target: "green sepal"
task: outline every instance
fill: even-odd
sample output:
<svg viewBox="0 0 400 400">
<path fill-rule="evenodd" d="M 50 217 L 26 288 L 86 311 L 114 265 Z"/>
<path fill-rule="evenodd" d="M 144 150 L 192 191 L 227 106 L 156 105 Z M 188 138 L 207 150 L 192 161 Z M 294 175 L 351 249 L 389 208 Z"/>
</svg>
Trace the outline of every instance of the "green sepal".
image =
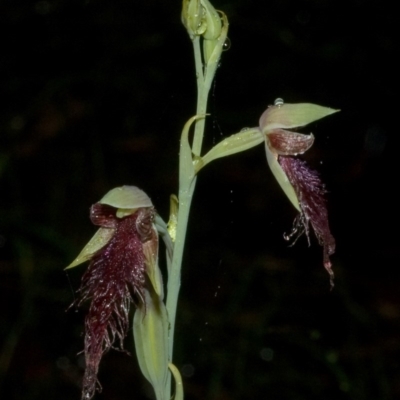
<svg viewBox="0 0 400 400">
<path fill-rule="evenodd" d="M 228 32 L 229 24 L 227 17 L 223 12 L 220 12 L 220 16 L 218 13 L 216 14 L 222 23 L 220 30 L 220 35 L 215 39 L 204 39 L 203 44 L 203 52 L 204 62 L 206 66 L 215 72 L 215 68 L 219 61 L 226 41 Z"/>
<path fill-rule="evenodd" d="M 186 28 L 192 41 L 195 36 L 200 35 L 206 30 L 207 25 L 203 15 L 203 11 L 200 0 L 183 0 L 181 19 L 183 24 Z"/>
<path fill-rule="evenodd" d="M 204 9 L 204 16 L 206 23 L 206 29 L 202 35 L 204 39 L 209 40 L 213 40 L 218 39 L 221 33 L 221 28 L 222 24 L 220 15 L 218 13 L 212 5 L 208 0 L 201 0 L 201 4 Z"/>
<path fill-rule="evenodd" d="M 116 229 L 110 228 L 99 228 L 95 234 L 82 250 L 72 263 L 69 264 L 65 269 L 65 270 L 73 268 L 91 259 L 94 253 L 106 245 L 112 237 Z"/>
<path fill-rule="evenodd" d="M 289 104 L 285 103 L 286 104 L 271 106 L 261 115 L 259 122 L 261 130 L 265 135 L 275 129 L 281 128 L 286 129 L 304 126 L 341 110 L 339 110 L 308 103 Z"/>
<path fill-rule="evenodd" d="M 115 208 L 120 209 L 126 209 L 134 211 L 139 208 L 152 207 L 153 205 L 150 199 L 145 192 L 135 186 L 123 185 L 125 186 L 118 187 L 111 190 L 105 195 L 103 197 L 99 202 L 101 204 L 109 205 Z"/>
<path fill-rule="evenodd" d="M 212 161 L 216 159 L 224 157 L 247 150 L 260 144 L 265 141 L 265 136 L 261 132 L 259 128 L 251 128 L 232 135 L 225 139 L 220 142 L 211 149 L 206 155 L 202 157 L 196 162 L 195 167 L 197 172 L 206 165 Z"/>
<path fill-rule="evenodd" d="M 277 158 L 277 154 L 272 152 L 269 148 L 267 141 L 265 143 L 266 155 L 268 164 L 273 174 L 286 195 L 292 203 L 296 209 L 300 211 L 300 207 L 299 203 L 298 198 L 292 185 L 289 181 L 287 176 L 278 162 Z"/>
</svg>

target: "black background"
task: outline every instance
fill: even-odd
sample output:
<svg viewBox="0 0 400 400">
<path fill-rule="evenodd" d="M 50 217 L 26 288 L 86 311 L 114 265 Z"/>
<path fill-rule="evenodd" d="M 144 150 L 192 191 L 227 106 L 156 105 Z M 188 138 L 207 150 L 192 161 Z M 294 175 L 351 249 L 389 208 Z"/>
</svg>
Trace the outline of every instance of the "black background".
<svg viewBox="0 0 400 400">
<path fill-rule="evenodd" d="M 212 163 L 199 176 L 191 217 L 184 263 L 176 335 L 175 362 L 184 375 L 186 399 L 355 400 L 397 399 L 400 395 L 400 319 L 397 183 L 398 70 L 397 14 L 388 1 L 334 0 L 216 0 L 215 7 L 225 11 L 230 21 L 231 48 L 223 54 L 210 100 L 205 149 L 243 128 L 257 125 L 260 114 L 279 96 L 289 103 L 310 102 L 343 110 L 302 130 L 315 133 L 316 143 L 303 157 L 320 173 L 327 186 L 331 227 L 338 244 L 333 260 L 337 286 L 330 293 L 328 276 L 322 265 L 322 250 L 313 237 L 311 248 L 303 237 L 291 248 L 281 235 L 289 230 L 296 213 L 267 168 L 263 146 Z M 1 44 L 0 63 L 0 245 L 0 396 L 9 399 L 79 399 L 83 364 L 83 311 L 67 310 L 85 267 L 63 271 L 95 231 L 88 218 L 88 209 L 111 188 L 125 184 L 137 185 L 149 194 L 162 217 L 168 219 L 169 195 L 177 191 L 177 159 L 180 132 L 185 121 L 195 113 L 196 88 L 191 43 L 180 23 L 180 1 L 133 0 L 95 1 L 7 1 L 0 5 Z M 103 358 L 99 376 L 104 389 L 97 399 L 144 399 L 152 396 L 134 357 L 113 350 Z M 133 349 L 131 337 L 127 338 L 126 349 Z"/>
</svg>

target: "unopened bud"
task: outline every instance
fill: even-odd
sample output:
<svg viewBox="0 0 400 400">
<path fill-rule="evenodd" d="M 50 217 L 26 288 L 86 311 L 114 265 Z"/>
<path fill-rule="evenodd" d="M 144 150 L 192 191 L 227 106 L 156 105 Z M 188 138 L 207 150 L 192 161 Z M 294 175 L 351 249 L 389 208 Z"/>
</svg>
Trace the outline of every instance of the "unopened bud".
<svg viewBox="0 0 400 400">
<path fill-rule="evenodd" d="M 206 28 L 206 23 L 203 17 L 203 8 L 200 0 L 183 0 L 183 4 L 181 17 L 183 25 L 185 26 L 192 40 L 196 36 L 198 36 L 202 34 Z"/>
</svg>

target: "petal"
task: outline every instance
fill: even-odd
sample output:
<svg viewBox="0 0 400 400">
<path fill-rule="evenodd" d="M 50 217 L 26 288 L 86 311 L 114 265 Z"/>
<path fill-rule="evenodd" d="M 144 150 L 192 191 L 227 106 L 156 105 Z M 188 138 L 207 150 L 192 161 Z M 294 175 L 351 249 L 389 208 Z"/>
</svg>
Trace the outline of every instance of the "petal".
<svg viewBox="0 0 400 400">
<path fill-rule="evenodd" d="M 259 123 L 261 129 L 264 134 L 271 132 L 273 130 L 281 128 L 286 129 L 303 126 L 339 111 L 334 109 L 308 103 L 290 104 L 286 103 L 282 105 L 269 106 L 266 111 L 261 115 Z"/>
<path fill-rule="evenodd" d="M 293 155 L 302 154 L 309 149 L 312 145 L 314 141 L 314 137 L 312 134 L 308 135 L 302 134 L 281 129 L 277 129 L 267 134 L 267 139 L 271 148 L 279 155 Z"/>
<path fill-rule="evenodd" d="M 142 243 L 153 240 L 155 237 L 158 244 L 158 235 L 156 229 L 154 238 L 154 227 L 153 223 L 155 215 L 154 207 L 149 207 L 147 208 L 142 208 L 137 211 L 136 222 L 136 230 L 138 233 Z"/>
</svg>

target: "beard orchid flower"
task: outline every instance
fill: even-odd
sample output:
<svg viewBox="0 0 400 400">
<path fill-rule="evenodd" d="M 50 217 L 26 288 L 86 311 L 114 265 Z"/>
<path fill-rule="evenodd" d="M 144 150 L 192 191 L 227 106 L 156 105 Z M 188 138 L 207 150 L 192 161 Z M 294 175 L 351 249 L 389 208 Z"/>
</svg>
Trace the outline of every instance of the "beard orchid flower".
<svg viewBox="0 0 400 400">
<path fill-rule="evenodd" d="M 196 160 L 195 169 L 196 173 L 207 164 L 216 159 L 244 151 L 264 142 L 268 164 L 281 187 L 293 205 L 300 212 L 295 220 L 293 232 L 285 237 L 289 239 L 294 235 L 301 235 L 304 231 L 309 239 L 310 226 L 312 227 L 319 242 L 323 248 L 323 263 L 330 276 L 330 283 L 332 289 L 334 276 L 330 259 L 335 250 L 335 240 L 330 231 L 327 210 L 324 196 L 326 191 L 317 173 L 309 168 L 305 162 L 296 157 L 309 149 L 314 141 L 314 136 L 290 131 L 290 129 L 304 126 L 338 111 L 330 108 L 308 103 L 290 104 L 284 103 L 282 99 L 277 99 L 273 106 L 269 106 L 260 117 L 259 127 L 251 128 L 246 128 L 239 132 L 226 138 L 216 145 L 202 157 Z"/>
<path fill-rule="evenodd" d="M 84 349 L 86 365 L 83 381 L 82 399 L 87 400 L 92 398 L 96 390 L 101 388 L 96 377 L 102 355 L 112 347 L 115 341 L 119 340 L 121 349 L 129 327 L 128 314 L 132 303 L 146 310 L 146 296 L 148 281 L 152 286 L 152 290 L 162 298 L 162 281 L 157 264 L 158 250 L 158 234 L 154 224 L 155 212 L 151 200 L 143 191 L 133 186 L 123 186 L 110 191 L 97 203 L 91 207 L 90 216 L 92 223 L 100 228 L 78 256 L 66 269 L 72 268 L 86 261 L 90 261 L 89 267 L 83 275 L 78 300 L 74 303 L 79 306 L 86 301 L 90 301 L 89 310 L 85 320 L 85 345 Z"/>
<path fill-rule="evenodd" d="M 305 162 L 295 156 L 305 153 L 312 145 L 315 137 L 311 134 L 307 135 L 287 130 L 305 125 L 330 114 L 336 111 L 331 109 L 311 104 L 284 104 L 281 99 L 276 99 L 274 106 L 269 107 L 261 116 L 259 121 L 260 129 L 265 138 L 265 145 L 267 161 L 273 173 L 281 187 L 299 213 L 295 220 L 293 232 L 284 238 L 289 240 L 292 235 L 301 235 L 304 231 L 309 239 L 310 225 L 323 249 L 323 264 L 330 276 L 330 282 L 332 288 L 334 275 L 330 258 L 335 251 L 335 240 L 330 231 L 328 219 L 328 214 L 324 197 L 326 190 L 319 177 L 318 173 L 309 168 Z"/>
</svg>

